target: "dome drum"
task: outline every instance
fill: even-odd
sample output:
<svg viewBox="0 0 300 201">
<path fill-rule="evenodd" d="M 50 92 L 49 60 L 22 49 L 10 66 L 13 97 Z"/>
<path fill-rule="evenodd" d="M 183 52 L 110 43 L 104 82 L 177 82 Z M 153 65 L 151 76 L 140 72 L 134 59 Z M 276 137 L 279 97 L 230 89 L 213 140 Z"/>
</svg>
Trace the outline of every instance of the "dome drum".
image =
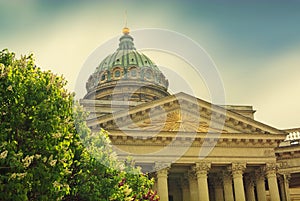
<svg viewBox="0 0 300 201">
<path fill-rule="evenodd" d="M 106 83 L 100 85 L 93 90 L 86 94 L 85 98 L 88 99 L 104 100 L 125 101 L 131 101 L 146 102 L 155 100 L 169 95 L 163 86 L 156 85 L 151 82 L 140 81 L 132 80 L 120 80 L 118 81 L 113 81 Z"/>
</svg>

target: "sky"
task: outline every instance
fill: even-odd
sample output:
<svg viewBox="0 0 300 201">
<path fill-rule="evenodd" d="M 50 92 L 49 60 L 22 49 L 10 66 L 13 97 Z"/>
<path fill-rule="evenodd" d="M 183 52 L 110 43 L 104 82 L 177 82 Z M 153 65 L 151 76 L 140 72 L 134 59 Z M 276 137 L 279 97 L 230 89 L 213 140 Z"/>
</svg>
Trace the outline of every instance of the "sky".
<svg viewBox="0 0 300 201">
<path fill-rule="evenodd" d="M 226 104 L 233 105 L 252 105 L 256 111 L 255 119 L 271 126 L 281 129 L 300 127 L 300 55 L 300 1 L 237 1 L 233 0 L 223 1 L 219 0 L 205 1 L 186 1 L 172 0 L 158 1 L 132 0 L 128 1 L 74 0 L 0 0 L 0 49 L 7 48 L 19 55 L 34 53 L 38 66 L 45 70 L 50 70 L 59 75 L 63 75 L 68 81 L 68 90 L 77 91 L 78 83 L 83 89 L 88 76 L 97 66 L 85 66 L 86 61 L 93 52 L 108 41 L 115 41 L 107 51 L 107 55 L 117 48 L 118 39 L 125 24 L 125 10 L 127 14 L 127 25 L 131 30 L 138 50 L 139 39 L 138 34 L 134 35 L 134 30 L 156 29 L 169 30 L 185 36 L 201 46 L 214 62 L 224 87 Z M 184 61 L 170 58 L 170 54 L 162 53 L 162 60 L 156 52 L 144 52 L 159 66 L 173 65 L 177 67 L 184 66 Z M 179 69 L 178 73 L 192 85 L 196 80 L 191 74 Z M 208 90 L 204 89 L 195 95 L 206 100 L 210 100 Z M 177 80 L 167 76 L 172 87 L 172 92 L 177 92 L 176 86 Z M 191 54 L 197 55 L 197 51 L 191 50 Z M 103 59 L 101 54 L 99 61 Z M 164 43 L 158 39 L 157 42 Z"/>
</svg>

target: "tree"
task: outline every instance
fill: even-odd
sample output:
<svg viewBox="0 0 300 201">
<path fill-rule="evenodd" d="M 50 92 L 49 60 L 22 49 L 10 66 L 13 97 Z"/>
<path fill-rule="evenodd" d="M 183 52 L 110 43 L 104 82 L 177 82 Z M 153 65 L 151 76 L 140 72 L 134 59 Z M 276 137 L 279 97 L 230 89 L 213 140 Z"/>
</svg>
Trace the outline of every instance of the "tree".
<svg viewBox="0 0 300 201">
<path fill-rule="evenodd" d="M 1 193 L 0 200 L 58 200 L 70 192 L 70 190 L 67 180 L 70 170 L 73 154 L 70 145 L 74 137 L 73 133 L 75 131 L 72 120 L 73 110 L 72 111 L 73 96 L 63 88 L 66 83 L 64 79 L 51 73 L 50 71 L 44 72 L 34 64 L 33 55 L 23 56 L 19 59 L 15 59 L 15 54 L 11 53 L 7 50 L 3 50 L 0 53 L 0 110 L 1 117 L 0 122 L 0 130 L 1 134 L 0 141 L 1 156 L 0 167 L 1 165 L 0 189 Z"/>
<path fill-rule="evenodd" d="M 143 175 L 139 169 L 129 165 L 125 165 L 118 161 L 110 145 L 108 134 L 103 130 L 98 133 L 91 133 L 85 122 L 86 114 L 80 106 L 76 105 L 73 111 L 74 96 L 65 89 L 66 82 L 63 77 L 55 75 L 49 71 L 44 72 L 34 64 L 33 54 L 16 59 L 15 54 L 3 49 L 0 53 L 0 161 L 0 200 L 121 200 L 158 200 L 156 193 L 150 190 L 154 180 L 148 179 L 147 175 Z"/>
<path fill-rule="evenodd" d="M 98 133 L 91 133 L 84 121 L 87 115 L 82 108 L 77 106 L 74 113 L 75 117 L 75 123 L 79 138 L 80 138 L 80 145 L 85 147 L 85 149 L 75 146 L 77 150 L 75 151 L 72 176 L 70 178 L 71 194 L 65 198 L 68 200 L 107 200 L 122 201 L 126 200 L 130 201 L 137 200 L 159 200 L 159 197 L 151 190 L 153 183 L 153 179 L 148 179 L 147 175 L 141 173 L 141 170 L 133 165 L 129 159 L 126 164 L 125 164 L 117 160 L 117 157 L 110 144 L 107 131 L 102 130 Z"/>
</svg>

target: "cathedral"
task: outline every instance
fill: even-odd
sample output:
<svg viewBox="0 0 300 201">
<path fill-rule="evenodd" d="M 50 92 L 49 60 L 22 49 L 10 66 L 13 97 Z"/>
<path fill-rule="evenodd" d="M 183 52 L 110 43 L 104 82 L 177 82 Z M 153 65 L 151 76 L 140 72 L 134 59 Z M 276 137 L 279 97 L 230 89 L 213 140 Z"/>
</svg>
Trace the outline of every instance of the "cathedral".
<svg viewBox="0 0 300 201">
<path fill-rule="evenodd" d="M 147 172 L 156 180 L 154 188 L 158 191 L 161 201 L 296 201 L 300 201 L 300 128 L 296 129 L 281 130 L 255 120 L 252 106 L 215 105 L 206 101 L 182 92 L 173 95 L 168 92 L 168 79 L 150 58 L 136 49 L 128 28 L 124 28 L 116 51 L 104 58 L 90 76 L 86 84 L 87 94 L 79 101 L 89 113 L 87 122 L 92 131 L 97 132 L 102 128 L 108 131 L 113 146 L 120 159 L 125 160 L 129 156 L 133 159 L 136 165 L 141 167 L 143 172 Z"/>
</svg>

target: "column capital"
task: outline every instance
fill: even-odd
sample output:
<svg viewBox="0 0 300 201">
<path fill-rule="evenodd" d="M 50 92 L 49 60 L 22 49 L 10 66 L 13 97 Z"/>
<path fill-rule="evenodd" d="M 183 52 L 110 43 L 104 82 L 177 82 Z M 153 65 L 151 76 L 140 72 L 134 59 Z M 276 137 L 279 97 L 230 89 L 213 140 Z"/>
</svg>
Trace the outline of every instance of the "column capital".
<svg viewBox="0 0 300 201">
<path fill-rule="evenodd" d="M 196 180 L 197 178 L 196 177 L 196 173 L 194 169 L 195 168 L 190 168 L 192 169 L 188 170 L 187 177 L 189 180 Z"/>
<path fill-rule="evenodd" d="M 274 176 L 276 177 L 277 167 L 276 163 L 266 163 L 265 169 L 266 175 L 267 177 Z"/>
<path fill-rule="evenodd" d="M 207 175 L 207 174 L 211 167 L 211 163 L 209 162 L 197 162 L 193 169 L 194 169 L 195 172 L 197 176 L 200 175 Z"/>
<path fill-rule="evenodd" d="M 231 182 L 232 177 L 231 168 L 226 169 L 228 170 L 224 170 L 222 171 L 223 181 L 229 181 L 230 180 Z"/>
<path fill-rule="evenodd" d="M 154 169 L 156 171 L 157 171 L 161 169 L 170 168 L 171 164 L 170 163 L 160 162 L 155 162 Z"/>
<path fill-rule="evenodd" d="M 280 184 L 281 183 L 288 182 L 288 184 L 291 178 L 291 174 L 289 173 L 283 173 L 281 174 L 277 174 L 277 178 Z"/>
<path fill-rule="evenodd" d="M 233 177 L 235 175 L 242 175 L 246 168 L 246 163 L 240 163 L 236 162 L 238 163 L 232 163 L 231 167 L 230 168 L 232 172 Z"/>
<path fill-rule="evenodd" d="M 286 181 L 288 181 L 289 182 L 291 178 L 291 174 L 290 173 L 286 173 L 282 175 L 285 177 Z"/>
<path fill-rule="evenodd" d="M 170 163 L 163 163 L 157 162 L 159 163 L 155 163 L 155 167 L 154 168 L 156 172 L 156 174 L 158 177 L 161 176 L 167 176 L 170 168 Z"/>
<path fill-rule="evenodd" d="M 262 167 L 261 167 L 256 170 L 255 171 L 255 179 L 258 180 L 265 180 L 265 169 Z"/>
</svg>

